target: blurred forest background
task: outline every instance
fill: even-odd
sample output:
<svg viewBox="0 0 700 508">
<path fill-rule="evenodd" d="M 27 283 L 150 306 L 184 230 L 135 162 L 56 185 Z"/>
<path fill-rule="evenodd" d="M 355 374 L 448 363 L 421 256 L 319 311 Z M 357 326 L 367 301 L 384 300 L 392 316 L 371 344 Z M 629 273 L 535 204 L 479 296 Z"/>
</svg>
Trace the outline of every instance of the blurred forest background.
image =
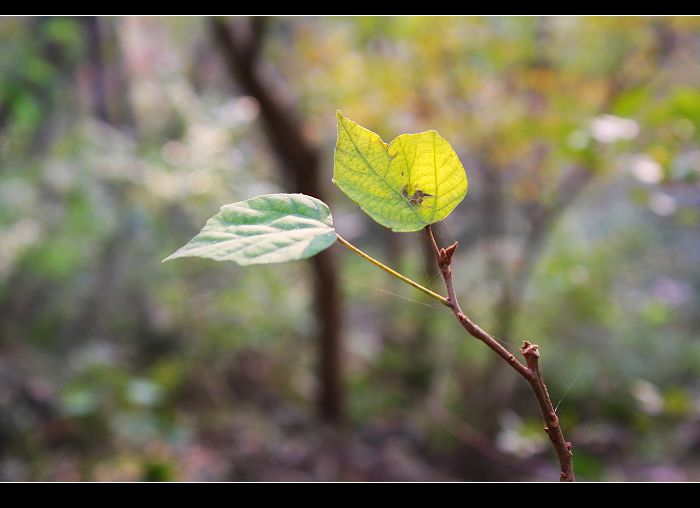
<svg viewBox="0 0 700 508">
<path fill-rule="evenodd" d="M 310 261 L 245 268 L 193 258 L 164 264 L 160 261 L 192 237 L 220 205 L 271 192 L 306 192 L 330 203 L 340 233 L 381 260 L 443 293 L 429 250 L 421 234 L 394 234 L 377 226 L 331 184 L 337 110 L 390 140 L 400 133 L 435 129 L 451 143 L 467 168 L 469 195 L 438 231 L 443 245 L 459 239 L 455 276 L 463 307 L 477 323 L 515 350 L 525 338 L 541 345 L 543 373 L 573 447 L 576 475 L 583 480 L 700 480 L 700 18 L 494 17 L 92 18 L 0 18 L 0 480 L 557 480 L 558 470 L 529 387 L 489 350 L 466 334 L 447 310 L 337 246 Z"/>
</svg>

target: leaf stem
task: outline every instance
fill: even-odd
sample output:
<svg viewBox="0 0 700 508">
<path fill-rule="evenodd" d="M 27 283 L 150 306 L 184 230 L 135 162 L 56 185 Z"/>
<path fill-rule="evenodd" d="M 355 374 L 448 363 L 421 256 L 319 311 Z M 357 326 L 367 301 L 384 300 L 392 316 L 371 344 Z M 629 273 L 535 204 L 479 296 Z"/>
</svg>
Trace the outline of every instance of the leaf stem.
<svg viewBox="0 0 700 508">
<path fill-rule="evenodd" d="M 380 262 L 353 245 L 338 234 L 336 232 L 337 239 L 340 243 L 359 256 L 385 271 L 391 275 L 431 297 L 437 300 L 444 305 L 448 307 L 451 307 L 449 300 L 412 280 Z"/>
</svg>

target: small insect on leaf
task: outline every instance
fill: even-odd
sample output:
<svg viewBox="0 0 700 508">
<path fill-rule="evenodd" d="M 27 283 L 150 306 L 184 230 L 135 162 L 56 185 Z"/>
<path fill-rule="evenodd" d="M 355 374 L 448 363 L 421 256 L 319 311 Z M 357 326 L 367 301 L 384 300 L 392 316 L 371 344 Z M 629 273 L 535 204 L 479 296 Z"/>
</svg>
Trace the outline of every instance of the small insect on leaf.
<svg viewBox="0 0 700 508">
<path fill-rule="evenodd" d="M 425 193 L 419 189 L 417 189 L 413 194 L 410 199 L 409 202 L 412 206 L 419 206 L 423 203 L 423 199 L 426 197 L 432 197 L 432 195 L 430 194 Z"/>
</svg>

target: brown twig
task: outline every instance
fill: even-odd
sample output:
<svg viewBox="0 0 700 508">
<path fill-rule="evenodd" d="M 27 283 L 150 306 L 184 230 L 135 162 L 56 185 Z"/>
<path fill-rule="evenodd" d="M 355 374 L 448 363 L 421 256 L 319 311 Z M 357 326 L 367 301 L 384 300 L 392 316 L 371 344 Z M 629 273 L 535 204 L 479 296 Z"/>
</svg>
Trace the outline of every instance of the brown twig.
<svg viewBox="0 0 700 508">
<path fill-rule="evenodd" d="M 494 351 L 526 380 L 531 387 L 538 402 L 545 425 L 544 430 L 548 435 L 559 460 L 561 472 L 560 480 L 570 482 L 575 480 L 572 461 L 572 444 L 565 440 L 554 408 L 546 387 L 543 381 L 539 365 L 539 350 L 538 346 L 527 341 L 523 342 L 520 351 L 525 360 L 525 365 L 520 361 L 493 337 L 478 326 L 462 311 L 457 298 L 452 277 L 451 261 L 458 245 L 457 241 L 447 248 L 439 248 L 429 224 L 426 229 L 439 268 L 444 279 L 448 295 L 449 305 L 458 321 L 472 336 L 481 341 Z"/>
</svg>

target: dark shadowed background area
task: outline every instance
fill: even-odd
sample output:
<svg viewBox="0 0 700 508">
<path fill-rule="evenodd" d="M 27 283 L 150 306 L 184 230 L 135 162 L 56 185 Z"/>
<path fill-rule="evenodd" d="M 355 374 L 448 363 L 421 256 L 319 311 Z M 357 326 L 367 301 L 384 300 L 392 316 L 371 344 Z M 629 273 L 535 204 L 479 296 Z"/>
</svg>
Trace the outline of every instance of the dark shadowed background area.
<svg viewBox="0 0 700 508">
<path fill-rule="evenodd" d="M 507 18 L 362 17 L 352 18 L 20 18 L 0 17 L 0 480 L 557 480 L 559 471 L 529 387 L 493 353 L 466 334 L 446 309 L 337 245 L 311 261 L 247 267 L 198 259 L 160 261 L 191 238 L 220 205 L 271 192 L 305 192 L 330 204 L 339 233 L 376 257 L 439 292 L 445 292 L 422 234 L 395 234 L 376 225 L 331 183 L 337 110 L 389 140 L 402 133 L 435 129 L 454 146 L 468 172 L 468 197 L 438 229 L 442 244 L 460 240 L 454 272 L 464 311 L 515 351 L 525 338 L 541 345 L 543 373 L 574 451 L 575 472 L 582 480 L 700 480 L 700 18 Z"/>
</svg>

